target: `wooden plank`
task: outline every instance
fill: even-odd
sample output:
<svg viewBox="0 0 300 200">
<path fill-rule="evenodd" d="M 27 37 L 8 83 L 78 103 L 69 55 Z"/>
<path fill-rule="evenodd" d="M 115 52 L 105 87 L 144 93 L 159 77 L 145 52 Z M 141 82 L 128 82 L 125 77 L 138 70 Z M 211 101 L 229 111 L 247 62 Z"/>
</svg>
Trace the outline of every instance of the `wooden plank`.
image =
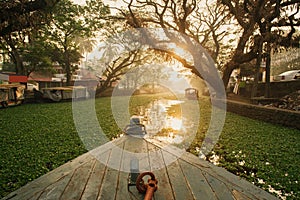
<svg viewBox="0 0 300 200">
<path fill-rule="evenodd" d="M 142 200 L 144 199 L 144 195 L 139 193 L 136 188 L 136 186 L 130 186 L 128 189 L 128 178 L 129 174 L 128 172 L 124 172 L 120 171 L 119 176 L 119 180 L 118 184 L 116 198 L 114 199 L 119 200 L 138 199 Z"/>
<path fill-rule="evenodd" d="M 259 199 L 278 200 L 278 198 L 274 196 L 260 188 L 247 181 L 242 178 L 235 175 L 227 171 L 223 168 L 215 166 L 210 167 L 212 168 L 203 168 L 202 170 L 218 179 L 225 184 L 229 188 L 234 189 L 243 193 L 247 196 L 248 196 L 252 199 Z"/>
<path fill-rule="evenodd" d="M 98 199 L 104 200 L 108 199 L 107 200 L 115 199 L 117 186 L 118 185 L 119 173 L 121 162 L 122 157 L 122 153 L 120 153 L 120 147 L 117 146 L 112 149 L 108 162 L 108 164 L 101 187 L 99 197 L 98 195 Z M 115 167 L 115 169 L 110 167 L 113 166 Z"/>
<path fill-rule="evenodd" d="M 117 190 L 116 199 L 143 199 L 143 195 L 138 193 L 138 192 L 135 186 L 131 186 L 128 191 L 128 180 L 130 172 L 133 170 L 136 172 L 140 172 L 140 170 L 145 170 L 149 169 L 149 162 L 147 150 L 147 143 L 143 138 L 139 138 L 130 136 L 126 136 L 126 140 L 124 144 L 124 151 L 122 155 L 122 161 L 120 170 Z M 132 170 L 131 167 L 135 167 Z"/>
<path fill-rule="evenodd" d="M 41 195 L 42 191 L 41 191 L 37 193 L 35 193 L 32 197 L 31 195 L 30 199 L 27 200 L 38 200 L 39 196 Z"/>
<path fill-rule="evenodd" d="M 211 188 L 206 179 L 203 175 L 200 168 L 198 168 L 180 159 L 178 161 L 181 166 L 183 173 L 186 178 L 194 196 L 197 199 L 203 199 L 212 200 L 217 199 L 214 192 Z"/>
<path fill-rule="evenodd" d="M 255 198 L 264 199 L 277 199 L 276 197 L 261 189 L 246 181 L 239 177 L 234 175 L 222 168 L 218 167 L 191 154 L 186 152 L 184 152 L 176 147 L 170 145 L 166 145 L 164 142 L 158 141 L 154 139 L 148 139 L 146 140 L 161 148 L 162 148 L 164 152 L 167 152 L 173 155 L 178 158 L 179 157 L 184 160 L 191 164 L 200 168 L 201 168 L 201 170 L 206 172 L 211 175 L 217 177 L 220 181 L 225 183 L 229 188 L 232 188 L 242 192 L 246 195 L 250 196 L 255 199 Z M 172 158 L 168 157 L 164 160 L 168 165 L 168 163 L 172 162 Z"/>
<path fill-rule="evenodd" d="M 277 199 L 276 197 L 250 183 L 242 178 L 235 175 L 220 167 L 218 167 L 193 155 L 193 154 L 187 152 L 180 154 L 182 153 L 176 153 L 176 148 L 178 147 L 169 146 L 171 147 L 166 148 L 163 142 L 158 142 L 152 139 L 153 140 L 148 140 L 160 147 L 164 147 L 164 150 L 176 156 L 181 156 L 180 158 L 195 166 L 199 167 L 203 171 L 204 171 L 213 176 L 217 177 L 220 181 L 224 183 L 229 187 L 231 187 L 244 193 L 249 196 L 249 194 L 252 198 L 269 199 Z"/>
<path fill-rule="evenodd" d="M 211 167 L 215 165 L 213 165 L 207 161 L 200 158 L 191 153 L 187 152 L 184 152 L 181 157 L 181 159 L 185 160 L 187 162 L 200 168 L 211 168 Z"/>
<path fill-rule="evenodd" d="M 126 151 L 124 151 L 122 167 L 122 171 L 125 171 L 130 172 L 130 161 L 134 159 L 138 161 L 139 167 L 140 172 L 149 171 L 150 169 L 150 165 L 149 161 L 148 152 L 147 141 L 142 138 L 127 136 L 127 139 L 125 143 L 124 150 Z"/>
<path fill-rule="evenodd" d="M 168 200 L 170 199 L 171 200 L 175 199 L 169 179 L 167 173 L 166 168 L 161 150 L 156 146 L 152 144 L 148 144 L 149 155 L 150 167 L 150 171 L 154 173 L 155 176 L 158 181 L 158 189 L 155 193 L 154 195 L 155 199 L 164 200 L 164 199 Z"/>
<path fill-rule="evenodd" d="M 110 151 L 106 151 L 106 152 L 102 154 L 102 161 L 106 160 L 106 164 L 104 164 L 101 162 L 97 160 L 95 160 L 95 164 L 93 168 L 89 179 L 86 185 L 85 189 L 81 198 L 81 200 L 96 200 L 99 194 L 99 192 L 101 185 L 103 181 L 105 171 L 107 166 L 107 162 L 110 154 L 111 153 Z"/>
<path fill-rule="evenodd" d="M 232 193 L 235 199 L 236 200 L 250 200 L 252 199 L 248 197 L 244 194 L 236 190 L 233 190 Z"/>
<path fill-rule="evenodd" d="M 119 172 L 118 170 L 110 168 L 107 168 L 106 174 L 104 178 L 103 185 L 102 183 L 100 193 L 97 199 L 100 200 L 106 200 L 115 199 L 117 184 L 117 183 Z"/>
<path fill-rule="evenodd" d="M 185 153 L 185 150 L 183 149 L 181 149 L 170 144 L 168 144 L 164 142 L 149 138 L 148 140 L 147 138 L 147 141 L 158 147 L 164 151 L 168 152 L 169 153 L 174 155 L 175 156 L 174 159 L 175 160 L 180 157 Z"/>
<path fill-rule="evenodd" d="M 218 199 L 276 199 L 276 197 L 246 181 L 239 177 L 234 175 L 222 168 L 215 166 L 208 162 L 201 160 L 197 157 L 171 145 L 167 145 L 154 139 L 149 139 L 137 138 L 125 136 L 103 145 L 73 160 L 37 179 L 3 198 L 3 200 L 10 199 L 16 200 L 57 199 L 60 195 L 62 199 L 97 199 L 140 199 L 142 195 L 137 195 L 127 190 L 127 180 L 130 167 L 130 160 L 135 159 L 139 159 L 139 169 L 142 171 L 153 171 L 159 181 L 158 185 L 159 189 L 155 194 L 155 199 L 192 199 L 202 197 L 204 193 L 206 199 L 210 198 L 209 191 L 203 182 L 203 175 Z M 102 163 L 95 161 L 95 158 L 100 159 Z M 114 166 L 114 169 L 106 166 Z M 126 145 L 125 152 L 123 150 Z"/>
<path fill-rule="evenodd" d="M 100 158 L 102 158 L 102 154 L 105 153 L 115 147 L 121 147 L 121 149 L 124 142 L 128 139 L 125 137 L 121 137 L 119 138 L 118 138 L 112 141 L 106 143 L 94 149 L 89 152 L 92 156 L 99 160 L 103 160 Z"/>
<path fill-rule="evenodd" d="M 204 177 L 207 179 L 208 185 L 210 185 L 212 189 L 215 193 L 215 194 L 218 198 L 219 199 L 230 200 L 234 200 L 233 195 L 232 197 L 231 191 L 225 184 L 216 178 L 204 172 L 203 173 Z"/>
<path fill-rule="evenodd" d="M 94 164 L 94 159 L 86 163 L 75 170 L 73 175 L 71 179 L 61 197 L 61 199 L 75 200 L 79 200 L 80 199 L 90 175 Z"/>
<path fill-rule="evenodd" d="M 166 167 L 163 157 L 161 149 L 154 145 L 150 143 L 148 143 L 148 147 L 149 151 L 148 151 L 150 166 L 150 170 L 153 171 L 162 169 Z"/>
<path fill-rule="evenodd" d="M 164 142 L 149 138 L 147 141 L 156 146 L 159 148 L 162 148 L 163 150 L 168 152 L 194 165 L 196 165 L 200 167 L 210 168 L 212 165 L 208 162 L 202 159 L 201 159 L 194 155 L 185 151 L 184 149 L 181 149 L 172 145 L 164 143 Z"/>
<path fill-rule="evenodd" d="M 88 153 L 86 153 L 74 159 L 59 167 L 40 177 L 22 187 L 15 191 L 11 193 L 7 196 L 2 199 L 4 200 L 8 199 L 13 200 L 24 200 L 31 199 L 35 194 L 39 193 L 53 183 L 57 181 L 62 177 L 68 175 L 66 174 L 72 173 L 74 169 L 82 165 L 87 162 L 89 162 L 92 158 L 92 156 Z"/>
<path fill-rule="evenodd" d="M 41 190 L 40 192 L 39 192 L 35 194 L 31 197 L 30 198 L 29 200 L 38 200 L 42 192 Z"/>
<path fill-rule="evenodd" d="M 186 184 L 188 185 L 190 190 L 193 195 L 192 199 L 193 198 L 206 197 L 203 199 L 216 199 L 216 198 L 213 192 L 209 186 L 205 185 L 207 183 L 205 179 L 201 173 L 201 167 L 208 168 L 210 167 L 206 162 L 201 160 L 197 157 L 191 154 L 186 152 L 183 150 L 171 145 L 167 145 L 162 142 L 153 140 L 147 140 L 162 149 L 165 155 L 169 155 L 164 157 L 166 163 L 164 164 L 168 165 L 173 162 L 179 162 L 175 160 L 181 160 L 179 164 L 184 164 L 184 168 L 181 169 L 186 173 L 186 177 L 183 178 L 188 179 L 192 182 L 190 186 L 188 182 Z M 198 186 L 194 184 L 196 183 L 199 184 L 203 187 L 196 187 Z M 194 173 L 189 173 L 192 171 Z"/>
<path fill-rule="evenodd" d="M 172 190 L 175 197 L 175 199 L 184 199 L 186 200 L 195 199 L 190 188 L 189 187 L 185 177 L 179 164 L 178 161 L 174 161 L 176 162 L 173 162 L 167 166 L 167 173 L 169 178 L 169 182 L 171 183 Z M 162 151 L 163 156 L 164 160 L 168 159 L 169 160 L 176 160 L 176 157 L 173 155 L 165 151 Z M 173 157 L 173 158 L 170 157 L 174 156 Z"/>
<path fill-rule="evenodd" d="M 72 176 L 72 173 L 71 173 L 67 175 L 61 178 L 61 179 L 54 183 L 49 186 L 43 191 L 42 192 L 38 199 L 41 200 L 55 200 L 59 199 L 63 192 L 64 192 L 65 188 L 69 182 Z"/>
</svg>

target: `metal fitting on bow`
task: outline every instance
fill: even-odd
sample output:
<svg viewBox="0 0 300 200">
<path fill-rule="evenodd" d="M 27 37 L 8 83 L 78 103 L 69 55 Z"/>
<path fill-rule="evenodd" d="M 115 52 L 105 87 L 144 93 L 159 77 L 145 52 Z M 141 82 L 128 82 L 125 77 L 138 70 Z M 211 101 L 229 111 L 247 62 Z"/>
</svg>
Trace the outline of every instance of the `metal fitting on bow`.
<svg viewBox="0 0 300 200">
<path fill-rule="evenodd" d="M 141 193 L 145 193 L 145 195 L 144 200 L 152 200 L 154 193 L 157 189 L 158 188 L 157 185 L 158 182 L 155 176 L 152 172 L 142 172 L 138 177 L 136 183 L 137 190 Z M 148 183 L 145 184 L 143 178 L 144 176 L 148 176 L 147 175 L 151 177 L 152 178 L 148 179 Z"/>
</svg>

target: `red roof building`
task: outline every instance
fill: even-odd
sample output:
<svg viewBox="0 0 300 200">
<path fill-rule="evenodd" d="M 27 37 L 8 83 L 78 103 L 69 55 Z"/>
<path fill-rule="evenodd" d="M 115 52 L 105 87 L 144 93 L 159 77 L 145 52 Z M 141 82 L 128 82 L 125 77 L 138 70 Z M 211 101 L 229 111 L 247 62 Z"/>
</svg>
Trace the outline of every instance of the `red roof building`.
<svg viewBox="0 0 300 200">
<path fill-rule="evenodd" d="M 4 82 L 13 83 L 26 83 L 28 81 L 27 76 L 14 74 L 15 73 L 7 73 L 3 72 L 1 73 L 0 74 L 0 81 Z"/>
</svg>

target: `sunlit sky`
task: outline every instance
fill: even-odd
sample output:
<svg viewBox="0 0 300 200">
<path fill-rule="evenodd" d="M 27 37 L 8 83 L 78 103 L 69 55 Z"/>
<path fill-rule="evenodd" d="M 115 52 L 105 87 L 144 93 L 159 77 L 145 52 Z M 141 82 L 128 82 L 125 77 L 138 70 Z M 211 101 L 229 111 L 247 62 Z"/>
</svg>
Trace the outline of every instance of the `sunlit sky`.
<svg viewBox="0 0 300 200">
<path fill-rule="evenodd" d="M 114 6 L 118 6 L 125 5 L 123 1 L 121 0 L 104 0 L 102 1 L 105 5 Z M 73 0 L 74 3 L 82 5 L 85 4 L 85 0 Z"/>
<path fill-rule="evenodd" d="M 111 14 L 113 14 L 117 13 L 117 10 L 115 9 L 113 9 L 113 7 L 120 8 L 123 6 L 127 6 L 126 5 L 123 1 L 124 0 L 102 0 L 102 1 L 104 4 L 109 6 L 110 8 L 111 6 L 111 11 L 110 9 Z M 84 5 L 86 1 L 87 0 L 70 0 L 77 4 L 82 5 Z"/>
</svg>

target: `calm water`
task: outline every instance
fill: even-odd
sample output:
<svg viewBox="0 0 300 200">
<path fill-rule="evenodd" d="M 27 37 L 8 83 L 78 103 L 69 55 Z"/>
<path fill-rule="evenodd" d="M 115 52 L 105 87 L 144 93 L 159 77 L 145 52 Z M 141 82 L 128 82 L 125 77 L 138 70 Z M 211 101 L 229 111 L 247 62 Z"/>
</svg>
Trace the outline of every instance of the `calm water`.
<svg viewBox="0 0 300 200">
<path fill-rule="evenodd" d="M 144 107 L 143 106 L 139 107 L 139 115 L 141 119 L 141 123 L 145 125 L 148 136 L 172 144 L 181 144 L 192 138 L 196 131 L 199 120 L 197 118 L 193 118 L 191 111 L 187 112 L 187 105 L 191 106 L 191 105 L 195 103 L 189 101 L 175 100 L 159 99 L 161 100 L 156 100 L 150 103 L 148 106 Z M 200 112 L 195 112 L 196 115 Z"/>
</svg>

